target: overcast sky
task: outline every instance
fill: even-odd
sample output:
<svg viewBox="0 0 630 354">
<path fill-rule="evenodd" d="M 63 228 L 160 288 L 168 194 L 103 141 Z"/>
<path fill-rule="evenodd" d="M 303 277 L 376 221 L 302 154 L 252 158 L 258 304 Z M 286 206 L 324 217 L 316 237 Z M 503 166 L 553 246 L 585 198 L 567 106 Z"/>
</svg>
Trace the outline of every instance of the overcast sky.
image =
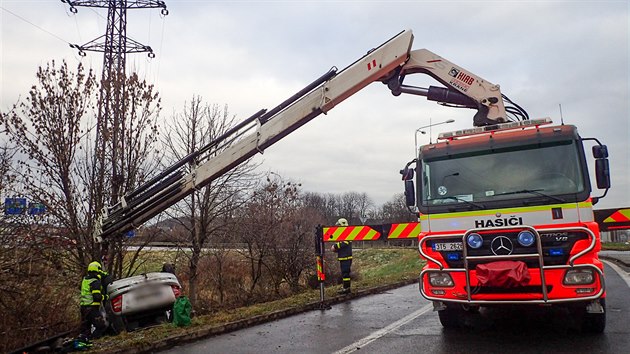
<svg viewBox="0 0 630 354">
<path fill-rule="evenodd" d="M 170 14 L 163 17 L 158 9 L 129 10 L 127 36 L 152 47 L 157 57 L 149 60 L 145 54 L 127 55 L 128 71 L 135 70 L 159 88 L 163 102 L 162 119 L 166 120 L 194 95 L 200 95 L 209 104 L 229 105 L 229 111 L 242 120 L 262 108 L 272 108 L 334 66 L 343 68 L 405 28 L 414 30 L 414 49 L 426 48 L 500 86 L 503 93 L 528 111 L 531 118 L 549 117 L 560 124 L 559 103 L 566 123 L 577 125 L 582 137 L 596 137 L 609 146 L 613 188 L 596 208 L 630 207 L 629 8 L 628 1 L 240 1 L 166 0 Z M 265 151 L 262 168 L 301 182 L 305 190 L 325 193 L 366 192 L 379 205 L 403 190 L 398 170 L 414 156 L 415 129 L 452 118 L 456 123 L 435 126 L 430 134 L 471 127 L 474 111 L 444 107 L 418 96 L 393 97 L 383 85 L 376 82 Z M 4 112 L 34 85 L 36 68 L 52 60 L 66 59 L 73 67 L 80 60 L 100 73 L 103 54 L 90 52 L 82 59 L 67 43 L 83 44 L 105 33 L 107 10 L 79 7 L 77 15 L 70 13 L 68 5 L 57 1 L 0 0 L 0 109 Z M 424 86 L 440 84 L 427 77 L 407 82 Z M 418 135 L 418 143 L 428 143 L 429 134 Z"/>
</svg>

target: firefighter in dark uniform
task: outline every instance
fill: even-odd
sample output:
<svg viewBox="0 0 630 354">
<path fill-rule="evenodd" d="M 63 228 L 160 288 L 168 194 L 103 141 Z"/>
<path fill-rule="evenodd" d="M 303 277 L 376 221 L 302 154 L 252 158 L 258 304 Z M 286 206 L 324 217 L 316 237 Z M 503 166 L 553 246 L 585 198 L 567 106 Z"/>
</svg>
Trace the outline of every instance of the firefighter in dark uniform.
<svg viewBox="0 0 630 354">
<path fill-rule="evenodd" d="M 106 321 L 103 317 L 100 310 L 101 306 L 107 298 L 106 289 L 108 281 L 108 274 L 102 268 L 99 262 L 95 261 L 88 264 L 87 275 L 83 278 L 81 286 L 80 311 L 81 316 L 80 335 L 75 342 L 75 349 L 86 349 L 91 347 L 90 339 L 96 339 L 103 335 L 106 329 Z M 93 325 L 95 328 L 94 332 L 91 331 Z"/>
<path fill-rule="evenodd" d="M 352 255 L 352 241 L 341 241 L 336 243 L 331 247 L 332 251 L 337 252 L 337 258 L 340 264 L 343 286 L 339 291 L 340 294 L 349 294 L 351 291 L 350 287 L 351 285 L 351 280 L 350 273 L 351 275 Z M 348 226 L 348 222 L 345 218 L 341 218 L 337 221 L 336 226 Z"/>
</svg>

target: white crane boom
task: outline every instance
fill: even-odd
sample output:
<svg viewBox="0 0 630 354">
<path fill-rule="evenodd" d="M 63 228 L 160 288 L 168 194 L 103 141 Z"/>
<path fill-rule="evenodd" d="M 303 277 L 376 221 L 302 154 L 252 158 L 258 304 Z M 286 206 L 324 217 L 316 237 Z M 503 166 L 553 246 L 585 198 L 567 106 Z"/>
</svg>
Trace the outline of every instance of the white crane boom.
<svg viewBox="0 0 630 354">
<path fill-rule="evenodd" d="M 137 227 L 184 198 L 195 190 L 204 186 L 273 144 L 322 113 L 326 113 L 342 101 L 375 81 L 385 82 L 396 96 L 403 92 L 426 96 L 431 100 L 478 109 L 474 125 L 488 124 L 505 120 L 505 111 L 499 88 L 426 50 L 410 51 L 413 40 L 412 30 L 404 30 L 338 73 L 333 69 L 269 112 L 262 110 L 235 127 L 203 148 L 189 155 L 135 190 L 126 194 L 119 203 L 105 210 L 94 232 L 95 241 L 101 242 L 108 237 L 125 232 Z M 449 88 L 431 87 L 427 89 L 403 85 L 404 76 L 412 73 L 426 73 L 444 84 Z M 453 76 L 454 69 L 469 76 Z M 479 115 L 481 123 L 477 124 Z"/>
</svg>

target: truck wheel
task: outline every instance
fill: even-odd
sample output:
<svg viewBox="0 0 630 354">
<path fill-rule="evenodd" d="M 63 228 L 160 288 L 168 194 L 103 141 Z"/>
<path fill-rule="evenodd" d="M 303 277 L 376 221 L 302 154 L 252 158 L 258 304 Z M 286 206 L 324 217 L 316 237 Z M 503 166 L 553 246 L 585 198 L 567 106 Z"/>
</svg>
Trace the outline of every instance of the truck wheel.
<svg viewBox="0 0 630 354">
<path fill-rule="evenodd" d="M 462 304 L 462 308 L 466 313 L 475 315 L 480 313 L 480 308 L 479 306 L 463 305 Z"/>
<path fill-rule="evenodd" d="M 446 309 L 438 311 L 439 320 L 443 327 L 448 329 L 453 328 L 457 328 L 461 326 L 461 322 L 463 315 L 464 311 L 459 308 L 447 307 Z"/>
<path fill-rule="evenodd" d="M 582 318 L 582 324 L 581 328 L 582 332 L 587 333 L 603 333 L 606 325 L 606 312 L 605 299 L 599 299 L 600 303 L 604 310 L 604 313 L 587 313 L 585 308 Z"/>
</svg>

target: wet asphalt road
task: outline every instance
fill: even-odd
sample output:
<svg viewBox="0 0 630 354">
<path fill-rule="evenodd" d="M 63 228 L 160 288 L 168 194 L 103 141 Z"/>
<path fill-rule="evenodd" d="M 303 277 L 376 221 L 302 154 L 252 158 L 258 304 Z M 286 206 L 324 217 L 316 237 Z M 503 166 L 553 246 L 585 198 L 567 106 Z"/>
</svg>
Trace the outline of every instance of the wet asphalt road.
<svg viewBox="0 0 630 354">
<path fill-rule="evenodd" d="M 483 310 L 480 315 L 470 318 L 465 328 L 452 331 L 443 329 L 430 303 L 419 295 L 417 285 L 412 285 L 380 294 L 357 299 L 336 305 L 328 311 L 313 311 L 277 321 L 233 332 L 171 349 L 165 353 L 347 353 L 355 352 L 368 353 L 539 353 L 630 353 L 630 277 L 627 272 L 616 267 L 625 277 L 621 276 L 607 264 L 605 270 L 607 285 L 607 327 L 603 335 L 585 335 L 578 332 L 576 322 L 571 318 L 566 310 L 553 308 L 518 308 Z"/>
</svg>

